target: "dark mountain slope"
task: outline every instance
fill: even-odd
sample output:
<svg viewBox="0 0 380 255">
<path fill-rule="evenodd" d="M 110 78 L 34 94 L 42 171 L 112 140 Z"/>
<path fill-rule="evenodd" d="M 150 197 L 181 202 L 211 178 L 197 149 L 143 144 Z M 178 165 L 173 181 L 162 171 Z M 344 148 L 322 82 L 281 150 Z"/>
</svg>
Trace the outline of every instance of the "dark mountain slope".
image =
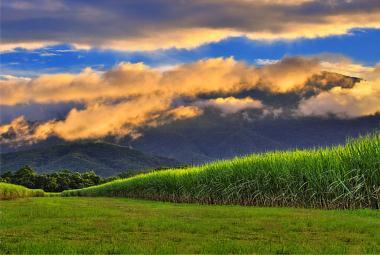
<svg viewBox="0 0 380 255">
<path fill-rule="evenodd" d="M 84 143 L 75 143 L 38 148 L 31 150 L 7 153 L 1 154 L 1 172 L 9 170 L 14 171 L 27 164 L 40 172 L 48 172 L 65 169 L 75 170 L 81 172 L 90 170 L 94 170 L 98 175 L 107 176 L 115 175 L 124 171 L 133 171 L 145 169 L 151 169 L 163 167 L 171 167 L 180 165 L 177 161 L 172 159 L 148 155 L 136 150 L 123 146 L 113 144 L 97 142 L 88 142 Z"/>
<path fill-rule="evenodd" d="M 213 160 L 267 151 L 300 148 L 307 148 L 319 146 L 328 146 L 345 143 L 347 137 L 356 137 L 362 134 L 371 133 L 380 130 L 380 115 L 351 119 L 321 118 L 279 118 L 255 119 L 251 121 L 247 120 L 242 116 L 237 114 L 224 117 L 214 113 L 207 113 L 202 116 L 189 120 L 178 121 L 169 125 L 146 130 L 143 136 L 136 140 L 124 142 L 139 150 L 157 155 L 175 158 L 179 161 L 196 164 Z"/>
</svg>

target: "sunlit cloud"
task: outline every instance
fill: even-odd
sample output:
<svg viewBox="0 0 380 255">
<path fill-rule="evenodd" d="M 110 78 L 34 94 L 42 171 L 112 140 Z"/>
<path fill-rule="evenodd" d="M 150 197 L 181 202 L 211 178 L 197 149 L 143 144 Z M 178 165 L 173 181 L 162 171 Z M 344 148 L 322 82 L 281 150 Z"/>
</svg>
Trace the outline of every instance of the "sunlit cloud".
<svg viewBox="0 0 380 255">
<path fill-rule="evenodd" d="M 362 77 L 363 79 L 366 75 L 374 70 L 374 67 L 369 66 L 365 66 L 357 63 L 353 63 L 351 60 L 343 58 L 337 58 L 339 59 L 326 61 L 321 62 L 321 66 L 326 70 L 337 73 L 349 76 L 358 77 Z"/>
<path fill-rule="evenodd" d="M 74 108 L 69 112 L 64 120 L 52 120 L 32 129 L 36 136 L 41 135 L 38 139 L 45 139 L 47 134 L 54 135 L 70 140 L 101 137 L 109 135 L 136 135 L 138 127 L 145 126 L 156 126 L 175 120 L 194 117 L 202 113 L 200 106 L 195 104 L 179 106 L 174 106 L 173 102 L 180 97 L 195 98 L 200 94 L 217 93 L 229 94 L 260 87 L 268 91 L 281 92 L 298 89 L 300 84 L 306 81 L 308 75 L 312 75 L 317 69 L 318 62 L 314 59 L 287 58 L 275 64 L 259 68 L 236 61 L 232 58 L 214 58 L 176 66 L 165 71 L 149 67 L 141 63 L 122 63 L 107 72 L 98 72 L 88 68 L 77 74 L 66 73 L 50 75 L 44 75 L 30 80 L 14 79 L 0 81 L 0 94 L 1 104 L 9 106 L 30 103 L 49 104 L 53 103 L 72 102 L 81 103 L 86 106 L 82 109 Z M 216 106 L 225 112 L 234 112 L 246 108 L 261 108 L 261 103 L 250 98 L 240 99 L 228 97 L 203 104 Z M 287 77 L 286 85 L 282 79 L 283 75 Z M 296 70 L 300 71 L 299 75 L 295 75 Z M 263 81 L 268 82 L 264 86 Z M 291 71 L 291 75 L 286 74 Z"/>
<path fill-rule="evenodd" d="M 0 81 L 0 98 L 3 105 L 13 105 L 23 103 L 44 103 L 71 102 L 75 101 L 84 102 L 100 101 L 104 99 L 114 99 L 134 97 L 149 94 L 157 95 L 162 97 L 195 96 L 199 94 L 219 92 L 224 93 L 236 92 L 256 87 L 260 87 L 275 92 L 287 92 L 301 87 L 312 75 L 320 72 L 319 60 L 315 58 L 285 58 L 277 63 L 258 68 L 256 66 L 237 61 L 232 58 L 214 58 L 176 66 L 166 71 L 148 67 L 142 63 L 122 63 L 107 72 L 97 72 L 88 67 L 78 74 L 65 73 L 49 75 L 43 75 L 30 80 L 21 80 L 15 79 Z"/>
<path fill-rule="evenodd" d="M 15 146 L 27 143 L 28 144 L 32 144 L 40 140 L 46 139 L 50 134 L 50 132 L 45 132 L 46 130 L 44 128 L 45 124 L 40 125 L 38 124 L 32 124 L 27 121 L 24 116 L 20 116 L 11 121 L 10 124 L 0 125 L 0 134 L 1 136 L 0 141 L 3 143 L 9 143 Z"/>
<path fill-rule="evenodd" d="M 252 97 L 239 98 L 231 97 L 228 97 L 224 98 L 220 98 L 212 99 L 201 101 L 194 103 L 198 106 L 203 107 L 211 107 L 219 109 L 221 112 L 225 114 L 236 113 L 243 110 L 248 109 L 259 109 L 263 108 L 263 105 L 261 101 L 250 98 Z"/>
<path fill-rule="evenodd" d="M 362 80 L 351 88 L 335 87 L 328 91 L 325 91 L 313 97 L 301 101 L 297 111 L 298 114 L 302 116 L 321 116 L 325 117 L 333 115 L 343 118 L 352 118 L 380 113 L 380 67 L 376 68 L 370 69 L 365 73 L 361 72 L 364 78 L 369 80 Z M 349 69 L 353 66 L 349 63 L 348 67 Z M 364 68 L 358 68 L 361 70 L 368 70 Z"/>
<path fill-rule="evenodd" d="M 13 51 L 18 48 L 21 48 L 31 50 L 44 47 L 48 45 L 51 45 L 58 44 L 58 42 L 47 41 L 41 42 L 37 42 L 35 41 L 31 42 L 27 42 L 17 43 L 19 42 L 13 43 L 14 42 L 7 43 L 3 41 L 0 44 L 0 52 L 8 52 Z"/>
<path fill-rule="evenodd" d="M 251 96 L 238 97 L 237 94 L 255 89 L 272 95 L 292 93 L 303 98 L 294 110 L 295 116 L 327 116 L 331 114 L 341 118 L 351 118 L 374 114 L 380 110 L 379 68 L 359 65 L 346 59 L 333 62 L 318 58 L 289 57 L 260 67 L 237 61 L 232 58 L 213 58 L 175 66 L 163 70 L 147 66 L 142 63 L 122 63 L 107 71 L 101 72 L 88 68 L 77 74 L 63 73 L 51 75 L 44 75 L 31 79 L 21 79 L 13 78 L 0 81 L 0 100 L 2 105 L 9 107 L 27 104 L 42 104 L 75 103 L 64 118 L 50 120 L 38 123 L 30 123 L 23 117 L 16 118 L 11 122 L 1 126 L 1 142 L 20 141 L 25 140 L 31 142 L 45 139 L 50 136 L 57 136 L 66 140 L 90 139 L 108 136 L 126 136 L 137 137 L 141 135 L 140 127 L 155 127 L 178 120 L 197 117 L 207 108 L 217 108 L 223 115 L 232 114 L 246 110 L 256 110 L 264 116 L 278 116 L 283 114 L 283 109 L 271 106 Z M 310 83 L 316 76 L 332 70 L 354 72 L 364 79 L 356 83 L 349 79 L 347 84 L 341 84 L 342 80 L 338 74 L 323 75 L 327 81 L 321 80 L 318 88 L 310 88 Z M 313 91 L 314 95 L 306 96 L 305 91 Z M 78 108 L 74 105 L 79 103 L 82 107 Z M 207 99 L 201 97 L 208 94 Z M 336 83 L 340 78 L 340 84 Z"/>
</svg>

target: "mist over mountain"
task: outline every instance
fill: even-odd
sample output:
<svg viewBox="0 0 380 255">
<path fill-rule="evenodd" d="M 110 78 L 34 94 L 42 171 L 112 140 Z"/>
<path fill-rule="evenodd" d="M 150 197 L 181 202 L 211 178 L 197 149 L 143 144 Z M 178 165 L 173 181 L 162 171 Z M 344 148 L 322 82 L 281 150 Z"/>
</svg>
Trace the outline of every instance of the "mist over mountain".
<svg viewBox="0 0 380 255">
<path fill-rule="evenodd" d="M 166 166 L 174 166 L 175 161 L 167 160 L 158 160 L 152 165 L 150 157 L 145 157 L 128 147 L 147 153 L 175 159 L 180 162 L 191 164 L 200 164 L 209 161 L 254 153 L 277 150 L 303 148 L 322 147 L 345 143 L 347 138 L 352 138 L 369 133 L 380 130 L 380 115 L 349 119 L 311 117 L 295 118 L 277 118 L 269 117 L 251 120 L 248 116 L 256 114 L 252 112 L 242 112 L 224 116 L 214 109 L 210 109 L 201 116 L 191 119 L 178 121 L 160 127 L 145 129 L 143 135 L 137 139 L 108 137 L 103 140 L 126 146 L 121 147 L 94 142 L 72 143 L 56 138 L 52 138 L 38 143 L 15 148 L 2 145 L 2 169 L 16 169 L 25 164 L 30 164 L 38 170 L 53 170 L 67 168 L 83 171 L 91 169 L 106 175 L 115 174 L 121 171 Z M 91 156 L 78 154 L 77 150 L 85 149 L 91 152 Z M 67 151 L 56 155 L 51 151 Z M 39 160 L 42 156 L 49 161 Z M 115 153 L 115 149 L 124 153 Z M 17 153 L 4 154 L 12 151 Z"/>
<path fill-rule="evenodd" d="M 287 119 L 283 118 L 267 118 L 259 120 L 250 120 L 243 114 L 226 117 L 221 116 L 213 111 L 195 119 L 179 121 L 162 127 L 146 130 L 143 136 L 139 139 L 125 142 L 137 149 L 154 154 L 175 158 L 183 162 L 196 164 L 209 161 L 254 153 L 276 150 L 319 147 L 345 143 L 347 138 L 366 134 L 380 129 L 380 115 L 364 117 L 355 119 L 321 118 L 315 117 Z"/>
</svg>

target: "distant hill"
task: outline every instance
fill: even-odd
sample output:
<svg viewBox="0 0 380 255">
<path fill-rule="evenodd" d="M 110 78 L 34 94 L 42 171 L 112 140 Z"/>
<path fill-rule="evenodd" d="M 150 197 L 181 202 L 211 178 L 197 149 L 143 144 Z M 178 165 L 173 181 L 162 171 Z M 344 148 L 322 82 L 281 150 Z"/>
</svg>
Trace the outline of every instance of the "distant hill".
<svg viewBox="0 0 380 255">
<path fill-rule="evenodd" d="M 267 118 L 248 120 L 241 114 L 236 114 L 223 117 L 216 113 L 206 112 L 201 116 L 192 119 L 179 121 L 163 126 L 146 130 L 141 138 L 124 142 L 141 151 L 174 159 L 191 164 L 197 164 L 211 161 L 267 151 L 330 146 L 345 143 L 348 137 L 353 138 L 380 130 L 380 115 L 351 119 L 323 118 Z"/>
<path fill-rule="evenodd" d="M 179 162 L 173 159 L 149 155 L 125 146 L 118 145 L 100 142 L 85 142 L 81 143 L 75 143 L 51 146 L 22 151 L 0 154 L 0 168 L 1 172 L 10 170 L 14 171 L 25 165 L 29 165 L 39 172 L 50 172 L 65 169 L 75 170 L 81 172 L 91 170 L 102 176 L 108 176 L 115 175 L 124 171 L 134 171 L 146 169 L 154 169 L 158 168 L 180 166 Z"/>
</svg>

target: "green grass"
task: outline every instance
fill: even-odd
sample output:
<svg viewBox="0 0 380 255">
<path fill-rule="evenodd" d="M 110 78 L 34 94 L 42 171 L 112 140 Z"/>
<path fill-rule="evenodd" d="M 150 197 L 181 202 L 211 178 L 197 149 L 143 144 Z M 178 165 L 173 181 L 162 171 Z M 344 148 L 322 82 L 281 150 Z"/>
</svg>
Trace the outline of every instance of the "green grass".
<svg viewBox="0 0 380 255">
<path fill-rule="evenodd" d="M 176 169 L 151 173 L 112 182 L 79 190 L 65 191 L 63 196 L 117 196 L 178 202 L 193 202 L 209 204 L 231 204 L 269 206 L 286 206 L 316 208 L 375 208 L 380 206 L 380 133 L 349 141 L 346 145 L 330 148 L 266 153 L 217 162 L 187 169 Z"/>
<path fill-rule="evenodd" d="M 284 208 L 264 208 L 237 206 L 217 206 L 190 204 L 176 204 L 160 202 L 142 201 L 123 198 L 102 198 L 45 197 L 41 198 L 28 198 L 5 201 L 0 201 L 0 254 L 66 254 L 83 253 L 87 254 L 150 253 L 301 253 L 380 253 L 380 215 L 378 211 L 366 209 L 354 210 L 327 210 Z"/>
<path fill-rule="evenodd" d="M 45 195 L 45 191 L 38 189 L 29 189 L 25 187 L 17 185 L 6 183 L 0 182 L 0 200 L 5 200 L 18 198 L 27 197 L 40 197 Z"/>
</svg>

